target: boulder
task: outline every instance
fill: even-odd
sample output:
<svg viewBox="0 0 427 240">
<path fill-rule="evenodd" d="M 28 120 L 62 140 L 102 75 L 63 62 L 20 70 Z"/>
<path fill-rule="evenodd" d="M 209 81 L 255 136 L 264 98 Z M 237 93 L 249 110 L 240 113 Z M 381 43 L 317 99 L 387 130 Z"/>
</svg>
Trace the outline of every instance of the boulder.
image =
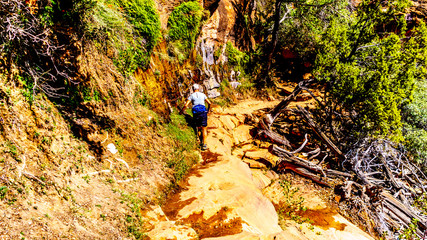
<svg viewBox="0 0 427 240">
<path fill-rule="evenodd" d="M 207 96 L 208 94 L 208 98 L 212 98 L 211 99 L 219 97 L 221 95 L 217 89 L 212 89 L 214 90 L 209 90 Z"/>
</svg>

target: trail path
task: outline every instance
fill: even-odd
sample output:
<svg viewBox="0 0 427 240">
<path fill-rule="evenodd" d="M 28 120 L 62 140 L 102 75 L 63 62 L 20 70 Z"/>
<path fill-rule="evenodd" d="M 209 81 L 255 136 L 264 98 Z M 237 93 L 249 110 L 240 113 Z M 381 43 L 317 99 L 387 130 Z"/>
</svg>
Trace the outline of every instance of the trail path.
<svg viewBox="0 0 427 240">
<path fill-rule="evenodd" d="M 283 230 L 279 225 L 278 216 L 274 206 L 283 198 L 278 181 L 279 176 L 265 167 L 278 159 L 261 146 L 255 146 L 250 131 L 253 126 L 244 124 L 248 116 L 261 109 L 274 107 L 279 101 L 268 102 L 253 100 L 245 100 L 232 107 L 225 109 L 215 107 L 209 117 L 207 143 L 209 150 L 202 153 L 203 161 L 194 168 L 185 181 L 182 191 L 172 196 L 162 208 L 154 209 L 148 213 L 153 229 L 147 234 L 152 239 L 257 239 L 284 239 L 288 240 L 297 239 L 341 239 L 345 240 L 354 239 L 360 240 L 372 238 L 329 207 L 327 202 L 323 201 L 317 194 L 314 186 L 307 186 L 304 182 L 296 183 L 301 189 L 298 193 L 306 199 L 304 205 L 308 207 L 307 215 L 313 222 L 313 226 L 306 224 L 298 224 L 290 219 L 286 222 Z"/>
</svg>

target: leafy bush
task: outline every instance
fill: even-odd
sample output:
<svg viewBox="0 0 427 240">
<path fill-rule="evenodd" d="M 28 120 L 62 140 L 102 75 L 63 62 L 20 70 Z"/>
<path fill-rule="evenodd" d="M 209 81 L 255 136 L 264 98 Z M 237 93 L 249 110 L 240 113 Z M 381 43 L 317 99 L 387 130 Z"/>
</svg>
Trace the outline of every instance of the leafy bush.
<svg viewBox="0 0 427 240">
<path fill-rule="evenodd" d="M 9 189 L 5 186 L 1 186 L 0 189 L 0 199 L 3 200 L 6 196 L 7 193 Z"/>
<path fill-rule="evenodd" d="M 120 4 L 124 9 L 127 14 L 127 17 L 129 21 L 134 27 L 136 29 L 137 35 L 144 37 L 143 42 L 145 45 L 145 49 L 149 52 L 151 52 L 158 42 L 161 37 L 161 29 L 159 15 L 156 10 L 154 0 L 118 0 Z"/>
<path fill-rule="evenodd" d="M 405 121 L 418 128 L 422 129 L 427 130 L 427 100 L 426 102 L 427 96 L 427 81 L 423 79 L 416 83 L 416 89 L 414 94 L 414 98 L 412 102 L 403 108 L 403 117 Z"/>
<path fill-rule="evenodd" d="M 375 135 L 388 135 L 396 140 L 402 140 L 401 131 L 401 108 L 412 98 L 414 81 L 425 78 L 427 39 L 427 28 L 423 22 L 411 30 L 411 37 L 406 36 L 406 21 L 402 13 L 409 5 L 408 0 L 396 0 L 380 3 L 366 0 L 362 1 L 352 13 L 348 7 L 348 1 L 335 1 L 329 4 L 322 0 L 315 7 L 308 1 L 301 2 L 294 8 L 288 4 L 284 4 L 292 17 L 284 19 L 280 34 L 285 36 L 278 38 L 283 39 L 281 45 L 290 46 L 297 51 L 299 55 L 307 59 L 313 59 L 313 76 L 328 87 L 325 97 L 327 107 L 347 117 L 350 112 L 351 128 Z"/>
<path fill-rule="evenodd" d="M 174 9 L 170 16 L 168 20 L 169 33 L 169 37 L 171 41 L 178 41 L 180 44 L 180 49 L 186 52 L 194 47 L 195 41 L 201 27 L 203 18 L 205 14 L 200 4 L 196 1 L 192 1 L 188 2 L 185 2 L 180 5 Z"/>
<path fill-rule="evenodd" d="M 236 69 L 234 70 L 242 71 L 243 73 L 246 65 L 249 61 L 249 56 L 244 52 L 240 51 L 236 48 L 235 48 L 231 42 L 227 42 L 226 47 L 225 53 L 228 59 L 228 63 Z"/>
<path fill-rule="evenodd" d="M 401 228 L 398 240 L 399 239 L 406 240 L 404 239 L 411 240 L 420 240 L 420 236 L 419 238 L 417 232 L 418 221 L 420 221 L 416 219 L 414 217 L 408 227 L 402 227 L 402 230 Z"/>
<path fill-rule="evenodd" d="M 403 108 L 403 119 L 406 123 L 404 125 L 404 129 L 405 145 L 413 157 L 413 158 L 418 164 L 422 165 L 424 169 L 427 169 L 427 161 L 426 163 L 427 155 L 427 102 L 424 100 L 427 99 L 427 84 L 425 80 L 421 80 L 416 83 L 417 87 L 414 94 L 414 100 Z"/>
<path fill-rule="evenodd" d="M 299 192 L 299 188 L 293 187 L 291 182 L 286 180 L 280 180 L 279 183 L 282 190 L 283 196 L 283 200 L 282 204 L 279 208 L 279 214 L 281 219 L 287 217 L 295 221 L 300 224 L 304 223 L 309 221 L 309 219 L 301 217 L 301 213 L 306 211 L 307 209 L 303 204 L 305 200 L 302 196 L 298 197 L 295 195 Z"/>
<path fill-rule="evenodd" d="M 113 59 L 115 64 L 123 74 L 127 75 L 131 74 L 139 67 L 144 68 L 148 66 L 149 62 L 149 57 L 151 53 L 161 37 L 161 30 L 159 16 L 154 5 L 153 0 L 132 0 L 128 1 L 120 0 L 102 0 L 97 1 L 91 12 L 86 15 L 86 31 L 88 36 L 95 41 L 99 49 L 105 49 L 105 52 Z"/>
<path fill-rule="evenodd" d="M 412 155 L 414 159 L 418 164 L 422 165 L 424 169 L 427 169 L 427 161 L 426 163 L 427 155 L 427 130 L 414 127 L 409 125 L 405 125 L 404 129 L 405 145 L 408 150 Z"/>
<path fill-rule="evenodd" d="M 193 155 L 189 156 L 185 154 L 187 154 L 196 148 L 196 137 L 194 132 L 191 128 L 187 126 L 184 116 L 177 114 L 173 114 L 170 116 L 171 120 L 166 129 L 166 135 L 173 140 L 174 144 L 174 152 L 167 162 L 167 167 L 174 169 L 174 173 L 175 181 L 181 180 L 195 162 L 197 158 Z"/>
</svg>

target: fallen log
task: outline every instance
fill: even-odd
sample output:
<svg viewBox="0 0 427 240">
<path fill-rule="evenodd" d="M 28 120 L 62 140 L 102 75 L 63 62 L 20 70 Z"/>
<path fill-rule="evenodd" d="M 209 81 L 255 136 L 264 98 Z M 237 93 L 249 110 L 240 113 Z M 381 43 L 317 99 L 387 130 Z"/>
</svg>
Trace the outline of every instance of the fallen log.
<svg viewBox="0 0 427 240">
<path fill-rule="evenodd" d="M 271 153 L 281 157 L 280 161 L 276 166 L 281 164 L 285 164 L 289 163 L 300 167 L 303 167 L 309 170 L 313 171 L 317 173 L 320 173 L 327 177 L 334 177 L 332 178 L 341 177 L 345 177 L 350 178 L 354 176 L 352 174 L 338 171 L 329 169 L 324 169 L 320 166 L 316 164 L 311 163 L 311 162 L 301 158 L 295 156 L 290 152 L 284 149 L 279 147 L 276 145 L 272 145 L 268 148 Z"/>
<path fill-rule="evenodd" d="M 418 224 L 417 232 L 419 236 L 423 236 L 422 235 L 427 229 L 426 221 L 427 219 L 414 212 L 411 208 L 411 207 L 404 204 L 399 200 L 386 191 L 381 191 L 381 195 L 384 199 L 383 198 L 383 203 L 384 207 L 390 211 L 396 216 L 404 223 L 408 226 L 414 218 L 415 219 L 417 220 Z"/>
<path fill-rule="evenodd" d="M 271 142 L 277 144 L 278 144 L 291 148 L 291 146 L 289 140 L 287 140 L 287 138 L 281 135 L 270 130 L 259 130 L 258 132 L 258 136 L 262 136 L 265 138 L 270 139 Z"/>
<path fill-rule="evenodd" d="M 338 147 L 326 136 L 323 132 L 314 122 L 310 116 L 308 111 L 301 107 L 302 106 L 297 105 L 298 111 L 295 112 L 299 113 L 304 118 L 311 128 L 325 143 L 336 155 L 341 160 L 345 158 L 344 155 Z"/>
<path fill-rule="evenodd" d="M 328 178 L 317 176 L 319 175 L 314 174 L 308 170 L 304 167 L 299 166 L 290 162 L 282 161 L 284 162 L 281 162 L 279 169 L 278 167 L 279 172 L 283 172 L 285 170 L 290 170 L 302 176 L 306 177 L 315 182 L 322 185 L 329 187 L 331 187 L 331 184 L 324 180 L 329 180 Z"/>
<path fill-rule="evenodd" d="M 298 83 L 297 87 L 294 88 L 293 92 L 284 99 L 273 109 L 261 119 L 261 121 L 264 126 L 261 126 L 261 129 L 268 130 L 272 127 L 271 126 L 275 120 L 280 114 L 288 105 L 289 103 L 293 101 L 296 97 L 303 89 L 305 87 L 309 85 L 314 82 L 314 78 L 309 80 L 305 80 Z"/>
</svg>

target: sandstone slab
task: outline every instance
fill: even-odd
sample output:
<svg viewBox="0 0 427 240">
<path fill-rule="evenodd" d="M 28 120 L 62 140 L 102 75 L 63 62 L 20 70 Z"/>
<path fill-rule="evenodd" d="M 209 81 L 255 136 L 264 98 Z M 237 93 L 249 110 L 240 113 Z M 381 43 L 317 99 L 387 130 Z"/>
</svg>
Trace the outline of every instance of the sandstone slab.
<svg viewBox="0 0 427 240">
<path fill-rule="evenodd" d="M 194 229 L 184 225 L 176 225 L 175 222 L 169 221 L 162 221 L 164 222 L 159 222 L 155 224 L 155 228 L 149 232 L 147 234 L 148 237 L 153 240 L 179 239 L 180 240 L 195 240 L 199 239 L 197 234 Z"/>
</svg>

